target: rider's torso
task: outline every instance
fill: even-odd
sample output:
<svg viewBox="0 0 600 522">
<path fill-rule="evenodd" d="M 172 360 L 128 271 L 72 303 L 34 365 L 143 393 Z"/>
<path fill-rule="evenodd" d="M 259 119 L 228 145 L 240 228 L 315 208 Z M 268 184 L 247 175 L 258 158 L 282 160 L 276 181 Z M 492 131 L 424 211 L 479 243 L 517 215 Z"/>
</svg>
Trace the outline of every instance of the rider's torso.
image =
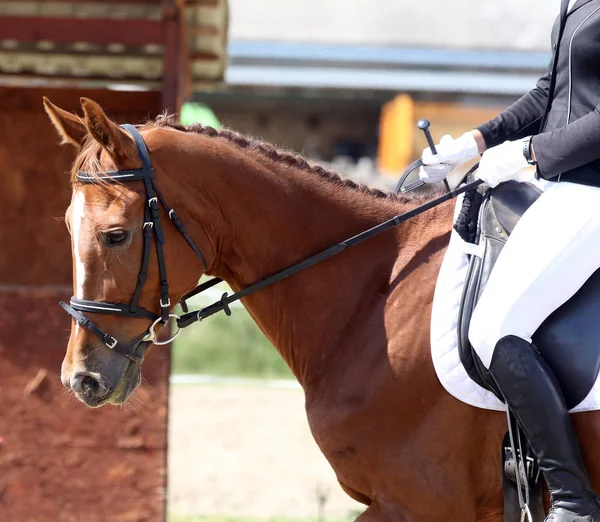
<svg viewBox="0 0 600 522">
<path fill-rule="evenodd" d="M 567 17 L 564 31 L 560 43 L 555 88 L 552 106 L 544 131 L 548 131 L 565 125 L 587 114 L 600 105 L 600 0 L 590 0 L 586 3 L 580 0 Z M 558 19 L 552 31 L 553 48 L 557 45 L 559 21 Z"/>
<path fill-rule="evenodd" d="M 556 84 L 550 112 L 542 132 L 552 131 L 576 120 L 597 109 L 600 105 L 600 0 L 578 0 L 568 13 L 562 37 L 558 43 L 560 16 L 556 21 L 552 31 L 552 39 L 553 51 L 558 47 L 558 62 L 556 72 Z M 563 175 L 563 181 L 573 177 L 584 178 L 591 176 L 597 181 L 600 170 L 600 159 Z"/>
</svg>

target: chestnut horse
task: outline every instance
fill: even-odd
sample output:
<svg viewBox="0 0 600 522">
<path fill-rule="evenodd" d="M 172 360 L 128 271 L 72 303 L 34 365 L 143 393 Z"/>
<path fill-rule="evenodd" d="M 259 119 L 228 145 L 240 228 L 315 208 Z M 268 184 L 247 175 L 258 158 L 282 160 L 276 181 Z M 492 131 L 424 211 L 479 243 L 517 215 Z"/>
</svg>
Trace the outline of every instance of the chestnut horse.
<svg viewBox="0 0 600 522">
<path fill-rule="evenodd" d="M 458 401 L 444 390 L 437 379 L 430 354 L 430 319 L 434 288 L 451 229 L 453 206 L 448 202 L 362 244 L 243 300 L 245 307 L 291 369 L 305 391 L 308 422 L 316 442 L 334 470 L 341 486 L 350 496 L 368 506 L 358 521 L 476 522 L 502 520 L 501 441 L 507 427 L 504 413 L 480 410 Z M 165 254 L 172 304 L 195 287 L 203 272 L 222 278 L 236 291 L 345 239 L 417 206 L 415 201 L 359 186 L 300 158 L 229 131 L 217 131 L 197 124 L 184 128 L 163 117 L 139 128 L 151 155 L 157 187 L 177 212 L 206 259 L 207 270 L 164 213 Z M 82 98 L 83 120 L 45 101 L 46 109 L 63 140 L 79 148 L 73 168 L 73 196 L 65 219 L 72 238 L 75 298 L 129 304 L 135 288 L 141 260 L 145 194 L 142 182 L 122 184 L 81 184 L 75 173 L 140 168 L 140 159 L 131 136 L 105 116 L 100 106 Z M 140 366 L 106 347 L 97 337 L 74 321 L 62 370 L 62 381 L 67 388 L 83 375 L 97 382 L 99 399 L 76 390 L 78 397 L 89 405 L 124 402 L 140 382 Z M 600 420 L 594 412 L 574 416 L 585 458 L 596 488 L 600 488 L 600 446 L 596 444 Z M 148 328 L 150 320 L 89 313 L 90 320 L 119 339 L 132 340 Z M 157 313 L 159 294 L 157 259 L 153 252 L 148 279 L 139 304 Z"/>
</svg>

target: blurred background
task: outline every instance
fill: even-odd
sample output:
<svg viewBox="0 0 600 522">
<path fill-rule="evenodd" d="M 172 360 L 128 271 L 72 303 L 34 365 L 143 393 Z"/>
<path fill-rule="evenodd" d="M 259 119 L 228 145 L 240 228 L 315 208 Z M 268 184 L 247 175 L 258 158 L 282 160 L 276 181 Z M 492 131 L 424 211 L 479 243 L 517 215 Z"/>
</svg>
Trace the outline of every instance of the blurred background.
<svg viewBox="0 0 600 522">
<path fill-rule="evenodd" d="M 533 87 L 550 60 L 550 29 L 559 9 L 559 0 L 506 0 L 502 2 L 467 0 L 244 0 L 0 0 L 0 310 L 0 467 L 0 521 L 212 521 L 351 521 L 363 508 L 345 495 L 311 437 L 303 409 L 303 393 L 280 358 L 239 304 L 230 319 L 222 314 L 182 333 L 169 350 L 155 348 L 144 367 L 146 381 L 130 407 L 88 411 L 62 391 L 58 378 L 70 321 L 55 304 L 71 294 L 71 268 L 68 236 L 60 220 L 71 196 L 66 175 L 74 152 L 58 145 L 56 136 L 42 109 L 42 95 L 68 110 L 79 111 L 79 96 L 95 98 L 117 121 L 136 123 L 165 109 L 179 113 L 182 123 L 198 122 L 233 129 L 298 152 L 360 182 L 390 190 L 405 167 L 420 155 L 426 143 L 415 122 L 428 117 L 435 141 L 446 133 L 456 136 L 489 119 Z M 201 308 L 228 289 L 219 287 L 191 303 Z"/>
</svg>

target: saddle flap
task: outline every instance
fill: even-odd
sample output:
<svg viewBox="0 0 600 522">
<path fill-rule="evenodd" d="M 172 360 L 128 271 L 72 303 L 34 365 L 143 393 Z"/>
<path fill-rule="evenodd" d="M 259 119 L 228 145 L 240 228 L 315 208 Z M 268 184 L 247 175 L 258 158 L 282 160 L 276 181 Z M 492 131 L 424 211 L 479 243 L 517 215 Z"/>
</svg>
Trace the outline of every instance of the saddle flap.
<svg viewBox="0 0 600 522">
<path fill-rule="evenodd" d="M 495 214 L 492 195 L 493 191 L 489 190 L 483 199 L 479 213 L 478 226 L 478 241 L 481 248 L 482 256 L 471 255 L 468 273 L 461 300 L 458 322 L 458 342 L 460 358 L 469 376 L 481 386 L 493 392 L 499 399 L 503 400 L 499 392 L 491 380 L 486 369 L 473 349 L 468 339 L 468 332 L 473 311 L 485 287 L 494 265 L 507 239 L 508 235 L 498 221 Z"/>
</svg>

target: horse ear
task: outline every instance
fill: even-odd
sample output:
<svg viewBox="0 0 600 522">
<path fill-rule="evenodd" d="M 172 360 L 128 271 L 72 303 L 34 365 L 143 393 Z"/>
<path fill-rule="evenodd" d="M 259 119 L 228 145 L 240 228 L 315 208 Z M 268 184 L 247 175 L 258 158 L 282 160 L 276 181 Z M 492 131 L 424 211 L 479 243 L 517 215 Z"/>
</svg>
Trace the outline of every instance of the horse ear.
<svg viewBox="0 0 600 522">
<path fill-rule="evenodd" d="M 85 124 L 90 134 L 111 156 L 115 162 L 137 157 L 137 149 L 135 143 L 129 134 L 106 116 L 101 107 L 95 102 L 87 98 L 81 98 L 80 100 L 85 116 Z"/>
<path fill-rule="evenodd" d="M 62 144 L 71 144 L 79 148 L 82 146 L 84 140 L 88 133 L 83 121 L 79 117 L 64 110 L 51 103 L 48 98 L 44 97 L 43 100 L 45 110 L 62 139 Z"/>
</svg>

